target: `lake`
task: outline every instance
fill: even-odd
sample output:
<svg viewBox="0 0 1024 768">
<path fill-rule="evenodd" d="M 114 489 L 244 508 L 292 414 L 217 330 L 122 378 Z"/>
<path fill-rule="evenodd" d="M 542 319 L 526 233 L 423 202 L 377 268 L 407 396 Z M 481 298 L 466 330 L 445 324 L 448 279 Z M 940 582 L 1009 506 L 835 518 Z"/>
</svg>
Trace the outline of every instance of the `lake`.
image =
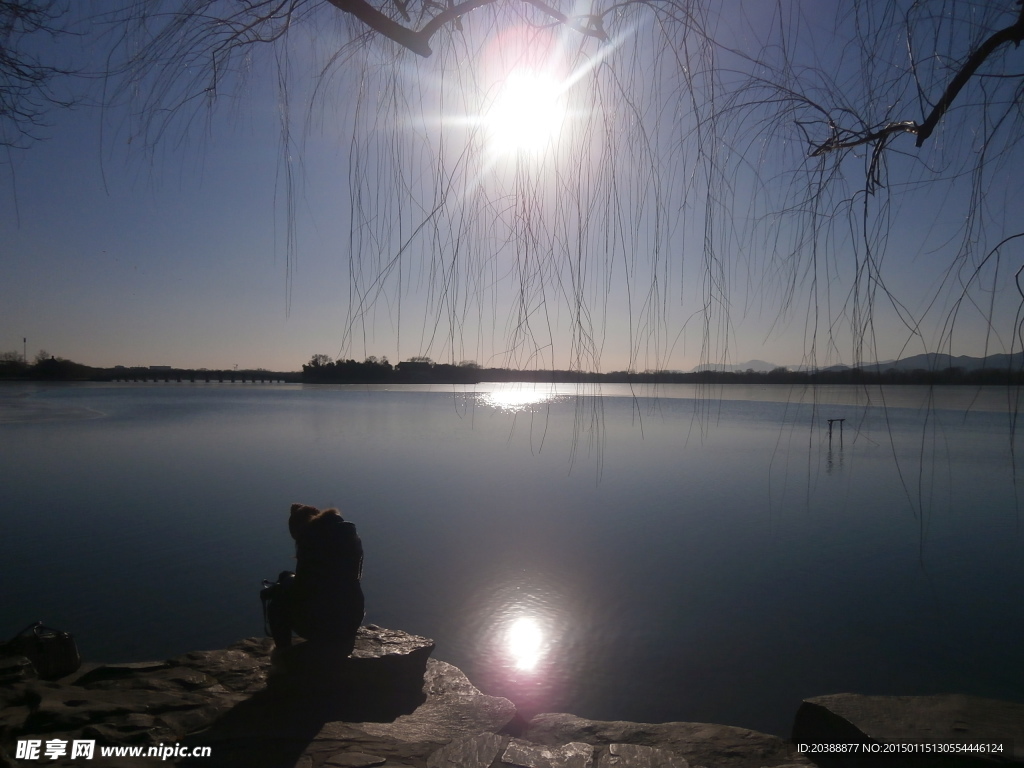
<svg viewBox="0 0 1024 768">
<path fill-rule="evenodd" d="M 293 566 L 286 516 L 290 502 L 337 507 L 358 526 L 365 550 L 366 621 L 431 637 L 438 643 L 433 657 L 457 664 L 485 692 L 510 697 L 524 714 L 562 710 L 597 719 L 717 721 L 787 735 L 801 698 L 828 693 L 919 694 L 955 691 L 1024 701 L 1024 544 L 1011 441 L 1016 400 L 1006 389 L 717 386 L 480 385 L 468 387 L 151 384 L 0 385 L 1 635 L 12 635 L 36 618 L 74 633 L 89 660 L 131 661 L 166 657 L 262 634 L 259 582 Z"/>
</svg>

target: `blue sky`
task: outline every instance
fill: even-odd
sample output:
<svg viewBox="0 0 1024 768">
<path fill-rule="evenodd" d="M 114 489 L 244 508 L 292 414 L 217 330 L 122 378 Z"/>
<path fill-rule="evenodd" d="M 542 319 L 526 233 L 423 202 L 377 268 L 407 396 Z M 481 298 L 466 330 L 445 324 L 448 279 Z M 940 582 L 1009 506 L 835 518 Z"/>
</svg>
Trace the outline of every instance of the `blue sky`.
<svg viewBox="0 0 1024 768">
<path fill-rule="evenodd" d="M 316 53 L 294 45 L 288 107 L 284 107 L 269 68 L 256 64 L 245 84 L 221 97 L 215 110 L 188 129 L 172 128 L 152 153 L 140 147 L 130 105 L 54 111 L 40 141 L 0 166 L 0 261 L 0 350 L 45 351 L 88 364 L 296 369 L 314 353 L 359 358 L 372 354 L 398 360 L 423 353 L 441 361 L 475 360 L 485 365 L 689 369 L 705 360 L 735 362 L 757 358 L 781 364 L 851 362 L 856 353 L 850 322 L 860 322 L 850 303 L 858 263 L 847 222 L 839 222 L 812 259 L 787 261 L 787 245 L 802 233 L 758 203 L 758 180 L 793 185 L 781 158 L 806 151 L 752 138 L 746 149 L 750 171 L 730 170 L 732 217 L 716 219 L 720 260 L 709 265 L 702 251 L 704 199 L 693 181 L 702 171 L 678 137 L 687 115 L 665 118 L 665 95 L 676 87 L 677 72 L 652 78 L 644 50 L 650 30 L 634 29 L 618 44 L 640 58 L 632 83 L 645 110 L 633 116 L 656 148 L 652 157 L 639 150 L 636 129 L 617 124 L 611 155 L 598 113 L 616 102 L 584 78 L 569 89 L 570 116 L 547 160 L 523 160 L 517 176 L 509 159 L 458 160 L 463 146 L 481 142 L 477 88 L 491 39 L 511 32 L 501 27 L 478 32 L 480 57 L 461 60 L 439 53 L 429 62 L 407 55 L 395 65 L 371 45 L 353 68 L 324 81 L 328 95 L 306 119 Z M 903 192 L 901 187 L 923 177 L 919 165 L 894 157 L 889 167 L 891 199 L 881 276 L 908 314 L 924 319 L 916 336 L 878 294 L 864 359 L 889 359 L 935 349 L 961 354 L 1010 351 L 1019 296 L 1012 281 L 1022 253 L 1007 248 L 998 274 L 986 267 L 950 337 L 943 329 L 959 291 L 955 274 L 946 272 L 957 246 L 971 179 Z M 1019 152 L 1008 155 L 984 180 L 986 228 L 975 244 L 982 255 L 1021 220 Z M 453 186 L 444 214 L 409 244 L 383 282 L 374 279 L 439 198 L 438 167 Z M 368 72 L 391 72 L 404 99 L 398 106 L 355 109 L 389 92 L 380 82 L 359 81 Z M 286 249 L 288 214 L 282 171 L 288 161 L 297 174 L 295 209 L 296 251 Z M 962 153 L 963 133 L 937 134 L 924 159 L 936 165 L 952 150 Z M 576 302 L 586 303 L 588 348 L 581 352 L 574 330 Z M 280 110 L 292 113 L 293 146 L 282 151 Z M 352 190 L 363 194 L 363 217 L 353 231 Z M 566 203 L 566 188 L 591 206 L 585 217 Z M 592 44 L 572 61 L 599 61 L 601 48 Z M 359 290 L 374 298 L 353 322 Z M 914 155 L 911 136 L 893 143 Z M 315 40 L 328 51 L 332 43 L 330 31 Z M 354 179 L 353 151 L 363 165 Z"/>
</svg>

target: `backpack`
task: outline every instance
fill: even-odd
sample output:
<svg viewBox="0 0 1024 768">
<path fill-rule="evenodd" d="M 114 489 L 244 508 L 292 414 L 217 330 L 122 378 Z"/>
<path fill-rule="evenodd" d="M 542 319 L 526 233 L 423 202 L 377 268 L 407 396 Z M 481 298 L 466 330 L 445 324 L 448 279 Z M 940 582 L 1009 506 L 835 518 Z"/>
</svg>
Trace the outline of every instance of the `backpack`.
<svg viewBox="0 0 1024 768">
<path fill-rule="evenodd" d="M 6 655 L 27 657 L 40 678 L 46 680 L 55 680 L 78 670 L 81 665 L 81 658 L 74 637 L 69 633 L 49 627 L 38 621 L 28 627 L 2 646 L 2 651 Z"/>
<path fill-rule="evenodd" d="M 274 582 L 264 579 L 260 595 L 263 611 L 265 632 L 267 636 L 272 636 L 268 618 L 268 605 L 275 600 L 282 600 L 286 599 L 285 595 L 289 592 L 293 584 L 295 577 L 294 572 L 284 571 L 279 574 L 278 581 Z"/>
</svg>

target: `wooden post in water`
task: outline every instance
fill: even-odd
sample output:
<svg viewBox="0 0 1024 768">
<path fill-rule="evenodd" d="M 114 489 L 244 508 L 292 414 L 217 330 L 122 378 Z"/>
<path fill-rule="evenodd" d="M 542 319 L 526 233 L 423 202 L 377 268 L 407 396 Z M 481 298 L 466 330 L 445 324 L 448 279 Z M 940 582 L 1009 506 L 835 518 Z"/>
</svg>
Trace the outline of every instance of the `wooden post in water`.
<svg viewBox="0 0 1024 768">
<path fill-rule="evenodd" d="M 828 437 L 829 435 L 829 442 L 830 448 L 832 443 L 833 425 L 834 422 L 838 422 L 840 426 L 840 447 L 842 447 L 843 421 L 844 422 L 846 418 L 840 418 L 836 419 L 829 419 L 827 420 L 829 428 Z"/>
</svg>

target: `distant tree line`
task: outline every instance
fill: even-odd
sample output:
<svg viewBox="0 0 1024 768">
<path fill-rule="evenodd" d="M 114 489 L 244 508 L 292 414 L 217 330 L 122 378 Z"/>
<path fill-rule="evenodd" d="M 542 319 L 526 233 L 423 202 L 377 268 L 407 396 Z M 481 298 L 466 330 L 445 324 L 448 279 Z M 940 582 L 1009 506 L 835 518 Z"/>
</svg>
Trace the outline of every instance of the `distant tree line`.
<svg viewBox="0 0 1024 768">
<path fill-rule="evenodd" d="M 450 364 L 436 363 L 427 357 L 417 357 L 392 365 L 386 358 L 368 357 L 361 363 L 352 359 L 332 361 L 328 355 L 317 354 L 303 367 L 302 381 L 312 383 L 400 383 L 471 384 L 485 382 L 677 383 L 752 384 L 900 384 L 933 385 L 944 384 L 1003 385 L 1024 383 L 1024 371 L 1010 368 L 991 368 L 972 370 L 956 367 L 911 370 L 863 368 L 853 368 L 805 371 L 794 371 L 781 367 L 765 372 L 750 369 L 736 372 L 709 370 L 694 372 L 666 371 L 619 371 L 596 373 L 573 370 L 519 370 L 500 368 L 484 368 L 472 361 Z"/>
<path fill-rule="evenodd" d="M 574 370 L 520 370 L 482 367 L 472 360 L 456 364 L 436 363 L 428 357 L 418 356 L 394 365 L 385 357 L 369 356 L 361 362 L 350 359 L 332 360 L 329 355 L 317 354 L 298 372 L 270 372 L 265 369 L 225 370 L 133 367 L 95 368 L 40 351 L 30 364 L 19 352 L 0 352 L 0 380 L 44 381 L 197 380 L 215 381 L 261 379 L 311 383 L 360 384 L 474 384 L 484 382 L 691 384 L 920 385 L 1024 385 L 1024 370 L 1009 367 L 969 370 L 959 367 L 908 370 L 872 368 L 852 368 L 806 371 L 795 371 L 782 367 L 765 372 L 749 369 L 745 371 L 619 371 L 597 373 Z"/>
<path fill-rule="evenodd" d="M 30 364 L 21 353 L 13 351 L 0 353 L 0 379 L 19 379 L 43 381 L 54 380 L 90 380 L 97 369 L 62 358 L 53 356 L 41 349 Z"/>
<path fill-rule="evenodd" d="M 152 381 L 156 380 L 169 381 L 280 381 L 301 382 L 301 374 L 297 372 L 272 372 L 262 368 L 241 370 L 236 367 L 220 369 L 189 369 L 166 366 L 118 366 L 111 368 L 101 368 L 86 365 L 40 351 L 32 363 L 28 363 L 20 352 L 0 352 L 0 380 L 17 381 Z"/>
</svg>

